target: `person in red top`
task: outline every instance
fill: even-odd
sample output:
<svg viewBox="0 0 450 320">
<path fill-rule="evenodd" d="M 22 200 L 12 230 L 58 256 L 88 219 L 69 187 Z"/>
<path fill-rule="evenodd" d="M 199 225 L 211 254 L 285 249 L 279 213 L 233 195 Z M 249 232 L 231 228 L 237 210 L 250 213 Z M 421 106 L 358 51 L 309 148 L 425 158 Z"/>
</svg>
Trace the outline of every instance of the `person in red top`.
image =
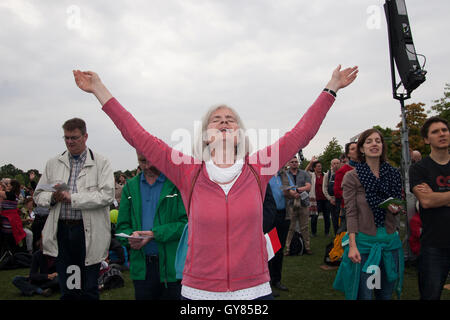
<svg viewBox="0 0 450 320">
<path fill-rule="evenodd" d="M 322 212 L 324 220 L 324 230 L 325 236 L 328 236 L 330 227 L 330 205 L 328 200 L 325 196 L 323 192 L 323 180 L 324 176 L 322 172 L 322 165 L 320 161 L 315 161 L 312 165 L 313 173 L 311 174 L 312 178 L 311 181 L 312 187 L 311 187 L 314 192 L 310 191 L 310 199 L 311 207 L 310 205 L 311 221 L 311 232 L 313 236 L 316 236 L 317 230 L 317 226 L 318 214 Z M 313 205 L 315 200 L 316 207 Z"/>
<path fill-rule="evenodd" d="M 350 142 L 345 145 L 345 155 L 349 160 L 349 162 L 344 164 L 335 174 L 335 181 L 333 189 L 336 203 L 336 207 L 341 208 L 341 212 L 339 216 L 341 217 L 345 216 L 345 212 L 343 212 L 344 208 L 343 194 L 342 183 L 343 179 L 346 173 L 354 169 L 354 164 L 358 161 L 357 150 L 357 142 Z"/>
<path fill-rule="evenodd" d="M 413 217 L 409 220 L 410 234 L 408 240 L 411 250 L 414 255 L 419 256 L 420 250 L 420 238 L 422 231 L 422 223 L 421 221 L 419 212 L 417 211 Z"/>
</svg>

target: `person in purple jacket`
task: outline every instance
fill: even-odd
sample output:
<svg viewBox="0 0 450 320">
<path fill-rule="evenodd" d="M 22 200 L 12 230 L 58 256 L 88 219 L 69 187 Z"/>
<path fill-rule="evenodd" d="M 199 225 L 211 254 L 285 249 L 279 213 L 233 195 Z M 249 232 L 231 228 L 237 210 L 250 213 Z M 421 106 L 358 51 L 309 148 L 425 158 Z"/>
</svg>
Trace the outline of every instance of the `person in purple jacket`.
<svg viewBox="0 0 450 320">
<path fill-rule="evenodd" d="M 128 111 L 123 108 L 104 85 L 96 73 L 88 71 L 73 70 L 75 81 L 79 88 L 89 93 L 93 93 L 101 104 L 104 112 L 110 117 L 127 141 L 165 174 L 179 188 L 188 216 L 188 249 L 183 274 L 181 297 L 188 299 L 272 299 L 266 242 L 262 229 L 263 200 L 268 182 L 276 172 L 314 137 L 327 113 L 334 101 L 338 90 L 347 86 L 355 80 L 358 72 L 358 67 L 342 69 L 340 65 L 334 70 L 330 80 L 323 91 L 294 128 L 270 146 L 251 154 L 243 123 L 236 111 L 228 106 L 222 105 L 210 109 L 202 119 L 202 133 L 193 150 L 194 156 L 188 156 L 172 148 L 145 130 Z"/>
</svg>

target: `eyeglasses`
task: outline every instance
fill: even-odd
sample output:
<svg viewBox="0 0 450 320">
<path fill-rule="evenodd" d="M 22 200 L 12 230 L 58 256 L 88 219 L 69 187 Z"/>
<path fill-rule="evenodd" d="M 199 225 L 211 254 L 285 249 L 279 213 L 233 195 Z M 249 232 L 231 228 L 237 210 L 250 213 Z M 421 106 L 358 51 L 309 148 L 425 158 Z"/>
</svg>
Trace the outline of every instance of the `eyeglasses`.
<svg viewBox="0 0 450 320">
<path fill-rule="evenodd" d="M 76 141 L 82 137 L 81 135 L 79 136 L 63 136 L 62 138 L 67 141 Z"/>
</svg>

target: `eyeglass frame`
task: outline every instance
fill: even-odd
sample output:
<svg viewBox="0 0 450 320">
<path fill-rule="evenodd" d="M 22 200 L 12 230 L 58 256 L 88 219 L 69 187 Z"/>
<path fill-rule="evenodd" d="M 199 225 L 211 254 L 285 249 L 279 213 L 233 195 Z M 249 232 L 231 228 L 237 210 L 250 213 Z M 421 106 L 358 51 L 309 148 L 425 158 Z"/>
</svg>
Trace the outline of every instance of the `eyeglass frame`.
<svg viewBox="0 0 450 320">
<path fill-rule="evenodd" d="M 62 136 L 62 139 L 66 141 L 76 141 L 80 139 L 83 135 L 81 135 L 76 137 L 74 136 Z"/>
</svg>

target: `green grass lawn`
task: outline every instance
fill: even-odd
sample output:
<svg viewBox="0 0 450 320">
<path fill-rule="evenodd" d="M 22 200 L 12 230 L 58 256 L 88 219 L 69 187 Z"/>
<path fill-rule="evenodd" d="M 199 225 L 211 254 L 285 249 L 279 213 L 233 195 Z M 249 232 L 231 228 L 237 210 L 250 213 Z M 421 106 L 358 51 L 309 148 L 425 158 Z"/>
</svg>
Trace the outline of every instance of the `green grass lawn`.
<svg viewBox="0 0 450 320">
<path fill-rule="evenodd" d="M 332 236 L 326 238 L 323 233 L 323 220 L 319 218 L 318 227 L 318 236 L 311 239 L 311 248 L 314 254 L 310 256 L 289 256 L 284 258 L 282 278 L 282 283 L 289 288 L 289 292 L 280 292 L 280 297 L 276 298 L 278 300 L 344 300 L 344 294 L 333 289 L 332 286 L 337 270 L 325 271 L 319 268 L 323 263 L 323 259 L 325 246 L 333 240 Z M 55 294 L 48 298 L 37 295 L 30 297 L 21 296 L 18 290 L 13 286 L 11 282 L 14 276 L 19 275 L 27 276 L 29 269 L 16 269 L 10 270 L 0 271 L 0 300 L 24 300 L 59 299 L 59 294 Z M 401 300 L 415 300 L 419 299 L 416 269 L 410 265 L 405 268 L 403 292 Z M 134 291 L 133 284 L 129 277 L 129 272 L 124 272 L 125 286 L 122 288 L 101 292 L 101 300 L 134 300 Z M 450 290 L 443 290 L 441 299 L 446 300 L 450 300 Z"/>
</svg>

